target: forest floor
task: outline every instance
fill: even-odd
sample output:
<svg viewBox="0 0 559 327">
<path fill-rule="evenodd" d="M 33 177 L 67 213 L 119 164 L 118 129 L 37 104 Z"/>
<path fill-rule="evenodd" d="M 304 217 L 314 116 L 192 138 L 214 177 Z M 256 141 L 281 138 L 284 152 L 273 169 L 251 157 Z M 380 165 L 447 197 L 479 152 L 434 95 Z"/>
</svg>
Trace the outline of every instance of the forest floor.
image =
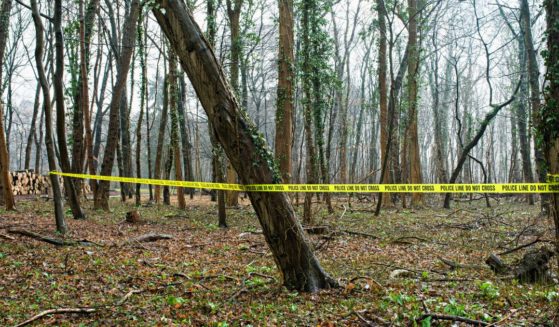
<svg viewBox="0 0 559 327">
<path fill-rule="evenodd" d="M 313 294 L 290 291 L 281 286 L 281 279 L 262 235 L 254 212 L 246 199 L 239 208 L 228 209 L 228 229 L 219 229 L 214 204 L 197 195 L 185 211 L 162 205 L 138 208 L 144 223 L 130 224 L 123 221 L 127 211 L 136 209 L 131 199 L 126 205 L 112 198 L 113 211 L 109 214 L 91 209 L 91 203 L 86 204 L 88 220 L 75 221 L 68 215 L 68 239 L 90 241 L 81 245 L 59 247 L 27 237 L 8 233 L 11 228 L 23 229 L 56 238 L 52 206 L 43 199 L 20 200 L 17 213 L 0 211 L 0 326 L 14 326 L 47 309 L 74 307 L 93 307 L 95 312 L 49 315 L 34 321 L 36 325 L 88 326 L 179 325 L 236 326 L 240 325 L 333 326 L 385 325 L 410 326 L 426 312 L 464 317 L 503 326 L 542 325 L 553 326 L 558 321 L 559 303 L 559 285 L 524 284 L 497 276 L 483 263 L 488 256 L 537 239 L 551 240 L 551 221 L 538 217 L 538 208 L 505 197 L 487 209 L 482 201 L 455 203 L 451 211 L 429 206 L 421 210 L 399 209 L 385 210 L 379 218 L 372 215 L 372 203 L 353 201 L 350 209 L 346 200 L 335 201 L 335 214 L 328 214 L 323 205 L 315 205 L 317 225 L 331 226 L 324 234 L 309 236 L 325 269 L 341 283 L 342 287 Z M 163 233 L 172 235 L 173 239 L 141 243 L 127 240 L 147 233 Z M 500 256 L 507 262 L 518 260 L 527 250 L 547 245 L 542 241 L 531 247 Z M 441 258 L 463 265 L 455 269 L 442 262 Z M 450 321 L 436 321 L 441 325 L 450 326 Z M 424 319 L 423 326 L 429 326 L 429 321 Z"/>
</svg>

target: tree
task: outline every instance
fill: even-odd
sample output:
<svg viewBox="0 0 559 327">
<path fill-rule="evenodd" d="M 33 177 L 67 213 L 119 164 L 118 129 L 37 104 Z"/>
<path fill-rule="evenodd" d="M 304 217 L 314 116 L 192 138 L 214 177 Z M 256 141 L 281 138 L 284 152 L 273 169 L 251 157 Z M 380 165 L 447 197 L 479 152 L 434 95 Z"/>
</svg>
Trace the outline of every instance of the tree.
<svg viewBox="0 0 559 327">
<path fill-rule="evenodd" d="M 175 54 L 171 51 L 169 51 L 169 104 L 171 115 L 171 136 L 170 151 L 173 151 L 175 175 L 175 180 L 183 180 L 181 161 L 181 145 L 179 142 L 179 133 L 178 102 L 179 98 L 178 89 L 177 63 Z M 184 194 L 184 189 L 179 187 L 177 191 L 178 204 L 180 209 L 186 209 L 186 204 Z"/>
<path fill-rule="evenodd" d="M 118 62 L 116 82 L 113 89 L 111 100 L 109 116 L 110 118 L 108 131 L 109 131 L 101 168 L 101 175 L 111 175 L 116 149 L 118 145 L 119 131 L 119 113 L 121 97 L 125 88 L 131 60 L 136 38 L 136 26 L 138 19 L 140 8 L 139 0 L 132 0 L 129 12 L 125 19 L 122 34 L 122 48 Z M 95 195 L 95 208 L 100 209 L 109 210 L 109 189 L 110 183 L 107 181 L 100 181 L 98 185 L 98 189 Z"/>
<path fill-rule="evenodd" d="M 0 194 L 7 210 L 15 210 L 15 202 L 12 190 L 11 179 L 9 175 L 9 156 L 4 128 L 4 114 L 3 103 L 0 99 L 0 176 L 2 189 L 0 190 Z M 8 29 L 10 20 L 10 16 L 12 4 L 12 0 L 4 0 L 0 9 L 0 81 L 2 81 L 2 75 L 3 61 L 8 35 Z"/>
<path fill-rule="evenodd" d="M 64 94 L 64 78 L 63 76 L 65 67 L 64 64 L 64 40 L 62 30 L 62 0 L 54 0 L 54 6 L 53 25 L 55 37 L 55 68 L 53 81 L 54 93 L 54 97 L 56 104 L 56 129 L 60 161 L 61 167 L 63 172 L 71 172 L 71 167 L 66 137 L 65 111 Z M 71 178 L 64 177 L 65 190 L 67 195 L 74 219 L 84 219 L 85 215 L 80 205 L 74 182 Z"/>
<path fill-rule="evenodd" d="M 419 45 L 417 41 L 418 37 L 418 27 L 417 18 L 418 14 L 417 5 L 417 0 L 408 0 L 408 13 L 409 19 L 408 23 L 409 41 L 409 46 L 410 52 L 408 56 L 408 102 L 409 108 L 408 112 L 409 118 L 408 133 L 406 133 L 408 149 L 403 150 L 408 153 L 409 159 L 410 181 L 413 184 L 422 184 L 421 160 L 419 150 L 419 142 L 417 120 L 418 84 L 419 60 Z M 412 198 L 412 205 L 421 207 L 423 199 L 422 193 L 413 193 Z"/>
<path fill-rule="evenodd" d="M 293 96 L 294 70 L 294 63 L 293 0 L 278 0 L 279 12 L 279 41 L 278 64 L 278 77 L 276 115 L 275 155 L 279 162 L 279 168 L 282 174 L 282 178 L 285 183 L 290 183 L 292 175 L 292 154 L 293 132 L 293 117 L 294 113 Z"/>
<path fill-rule="evenodd" d="M 229 20 L 230 33 L 231 53 L 230 78 L 232 86 L 236 96 L 240 97 L 239 78 L 239 71 L 240 57 L 243 50 L 242 45 L 242 41 L 240 33 L 240 16 L 243 3 L 243 0 L 233 0 L 234 4 L 230 0 L 226 0 L 227 12 Z M 238 191 L 226 191 L 226 199 L 227 205 L 232 207 L 238 205 Z M 237 175 L 230 161 L 227 165 L 227 183 L 237 183 Z M 231 136 L 237 137 L 236 132 Z"/>
<path fill-rule="evenodd" d="M 52 130 L 52 108 L 48 81 L 43 64 L 44 44 L 44 29 L 40 14 L 38 9 L 36 0 L 31 0 L 30 2 L 34 24 L 36 31 L 36 37 L 35 58 L 39 80 L 42 89 L 43 97 L 43 103 L 45 123 L 45 144 L 47 151 L 49 169 L 53 171 L 57 169 L 56 164 L 56 160 Z M 54 206 L 57 231 L 62 234 L 66 233 L 67 229 L 64 215 L 65 215 L 62 203 L 62 194 L 59 182 L 59 176 L 52 174 L 50 176 L 53 195 L 53 202 Z"/>
<path fill-rule="evenodd" d="M 534 123 L 538 125 L 539 113 L 542 106 L 540 98 L 539 71 L 532 35 L 531 17 L 527 0 L 520 0 L 520 19 L 522 34 L 524 38 L 524 47 L 525 51 L 528 76 L 528 81 L 530 88 L 530 101 Z M 544 155 L 541 151 L 540 146 L 535 146 L 536 165 L 540 182 L 544 182 L 546 178 L 545 161 Z M 541 208 L 543 212 L 548 212 L 548 199 L 547 195 L 542 194 Z"/>
<path fill-rule="evenodd" d="M 225 182 L 223 157 L 224 158 L 223 150 L 219 144 L 215 135 L 214 130 L 210 121 L 208 121 L 209 136 L 212 147 L 212 181 L 221 183 Z M 208 42 L 213 49 L 215 48 L 215 44 L 217 31 L 217 25 L 216 20 L 218 3 L 213 0 L 207 0 L 207 32 Z M 218 213 L 218 218 L 219 226 L 224 228 L 227 227 L 226 219 L 225 196 L 225 192 L 221 190 L 218 190 L 214 193 L 217 195 Z"/>
<path fill-rule="evenodd" d="M 213 127 L 216 136 L 243 183 L 281 183 L 281 177 L 274 165 L 274 159 L 263 140 L 246 114 L 239 106 L 221 68 L 218 63 L 212 50 L 192 16 L 182 2 L 177 0 L 157 1 L 158 6 L 152 8 L 154 15 L 161 26 L 175 52 L 179 56 L 182 67 L 189 77 Z M 282 274 L 284 284 L 287 288 L 305 291 L 315 291 L 338 285 L 322 268 L 314 254 L 286 194 L 276 193 L 248 192 L 248 194 L 262 227 L 265 238 L 269 245 L 277 265 Z M 238 132 L 238 137 L 232 138 L 235 132 Z"/>
<path fill-rule="evenodd" d="M 537 135 L 538 143 L 543 151 L 546 161 L 547 171 L 551 174 L 559 174 L 559 132 L 557 128 L 559 125 L 559 50 L 558 46 L 559 42 L 559 2 L 556 0 L 545 0 L 544 5 L 546 11 L 547 33 L 546 32 L 547 49 L 544 54 L 547 71 L 545 76 L 546 86 L 544 91 L 545 105 L 537 114 Z M 551 193 L 550 198 L 549 213 L 553 219 L 555 226 L 555 251 L 559 256 L 559 193 Z"/>
</svg>

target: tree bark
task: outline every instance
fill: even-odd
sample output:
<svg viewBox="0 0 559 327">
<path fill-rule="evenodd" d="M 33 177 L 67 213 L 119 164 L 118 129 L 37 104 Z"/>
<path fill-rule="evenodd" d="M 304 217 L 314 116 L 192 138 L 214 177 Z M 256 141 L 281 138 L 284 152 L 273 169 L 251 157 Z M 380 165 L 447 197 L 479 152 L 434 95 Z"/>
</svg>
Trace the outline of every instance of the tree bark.
<svg viewBox="0 0 559 327">
<path fill-rule="evenodd" d="M 169 39 L 171 45 L 180 59 L 182 67 L 188 75 L 204 108 L 212 124 L 218 140 L 223 147 L 230 161 L 244 184 L 259 183 L 278 183 L 282 180 L 278 172 L 273 169 L 273 157 L 250 120 L 241 110 L 212 50 L 192 16 L 181 1 L 175 0 L 157 1 L 160 6 L 152 9 L 158 22 Z M 338 285 L 322 268 L 315 256 L 291 205 L 285 193 L 271 193 L 249 192 L 248 194 L 262 227 L 264 235 L 282 275 L 284 284 L 287 288 L 305 291 L 315 291 Z M 230 137 L 238 131 L 238 138 Z"/>
<path fill-rule="evenodd" d="M 109 131 L 101 168 L 101 175 L 111 175 L 114 162 L 115 152 L 118 144 L 119 132 L 119 113 L 121 97 L 125 88 L 131 60 L 132 54 L 135 44 L 136 25 L 138 20 L 139 12 L 139 0 L 132 0 L 129 13 L 125 20 L 122 35 L 122 49 L 118 64 L 117 79 L 112 93 L 109 116 L 110 116 L 108 131 Z M 95 197 L 95 208 L 109 211 L 109 190 L 110 182 L 106 181 L 100 181 L 98 187 L 98 191 Z"/>
<path fill-rule="evenodd" d="M 275 155 L 279 162 L 279 167 L 284 183 L 290 183 L 292 176 L 292 156 L 293 134 L 293 117 L 294 113 L 293 96 L 294 68 L 294 37 L 293 26 L 294 22 L 293 15 L 293 0 L 278 0 L 279 10 L 279 42 L 278 65 L 277 107 L 276 114 Z"/>
</svg>

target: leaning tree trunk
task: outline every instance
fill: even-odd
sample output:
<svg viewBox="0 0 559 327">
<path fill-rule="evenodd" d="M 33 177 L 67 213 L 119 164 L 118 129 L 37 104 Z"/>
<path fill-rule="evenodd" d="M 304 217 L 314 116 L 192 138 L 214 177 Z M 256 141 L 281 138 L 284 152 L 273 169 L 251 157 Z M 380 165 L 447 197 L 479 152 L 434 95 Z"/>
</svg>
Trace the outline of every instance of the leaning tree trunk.
<svg viewBox="0 0 559 327">
<path fill-rule="evenodd" d="M 256 129 L 244 111 L 239 106 L 221 68 L 218 63 L 212 50 L 192 16 L 180 0 L 159 0 L 152 10 L 180 60 L 183 68 L 189 77 L 214 129 L 217 139 L 222 146 L 231 163 L 238 173 L 243 184 L 264 183 L 277 183 L 281 181 L 281 175 L 273 167 L 274 158 Z M 276 263 L 282 274 L 284 284 L 287 288 L 308 291 L 313 291 L 334 286 L 338 284 L 322 268 L 314 254 L 286 194 L 281 192 L 275 193 L 249 192 L 249 197 L 261 224 L 265 238 L 270 247 Z M 239 137 L 232 138 L 236 131 Z"/>
<path fill-rule="evenodd" d="M 129 14 L 126 18 L 123 29 L 122 49 L 118 66 L 117 80 L 113 90 L 110 107 L 109 117 L 110 117 L 108 129 L 109 133 L 101 167 L 101 175 L 111 175 L 114 162 L 114 157 L 118 143 L 119 133 L 119 116 L 120 102 L 126 83 L 135 42 L 136 24 L 138 20 L 140 7 L 139 0 L 132 0 Z M 94 207 L 100 209 L 109 210 L 109 190 L 110 182 L 106 181 L 99 181 L 98 190 L 95 196 Z"/>
</svg>

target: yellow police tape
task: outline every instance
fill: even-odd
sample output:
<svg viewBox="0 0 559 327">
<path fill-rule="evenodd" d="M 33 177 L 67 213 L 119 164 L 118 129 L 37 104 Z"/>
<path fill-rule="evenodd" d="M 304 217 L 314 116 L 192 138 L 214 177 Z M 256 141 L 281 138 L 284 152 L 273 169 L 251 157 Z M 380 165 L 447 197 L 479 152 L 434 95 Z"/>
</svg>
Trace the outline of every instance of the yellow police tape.
<svg viewBox="0 0 559 327">
<path fill-rule="evenodd" d="M 249 185 L 203 182 L 164 180 L 141 178 L 108 176 L 66 173 L 51 170 L 50 174 L 83 179 L 91 179 L 118 182 L 157 185 L 190 188 L 197 188 L 238 191 L 277 192 L 304 192 L 363 193 L 381 192 L 392 193 L 559 193 L 559 175 L 548 175 L 548 183 L 519 183 L 497 184 L 253 184 Z"/>
</svg>

